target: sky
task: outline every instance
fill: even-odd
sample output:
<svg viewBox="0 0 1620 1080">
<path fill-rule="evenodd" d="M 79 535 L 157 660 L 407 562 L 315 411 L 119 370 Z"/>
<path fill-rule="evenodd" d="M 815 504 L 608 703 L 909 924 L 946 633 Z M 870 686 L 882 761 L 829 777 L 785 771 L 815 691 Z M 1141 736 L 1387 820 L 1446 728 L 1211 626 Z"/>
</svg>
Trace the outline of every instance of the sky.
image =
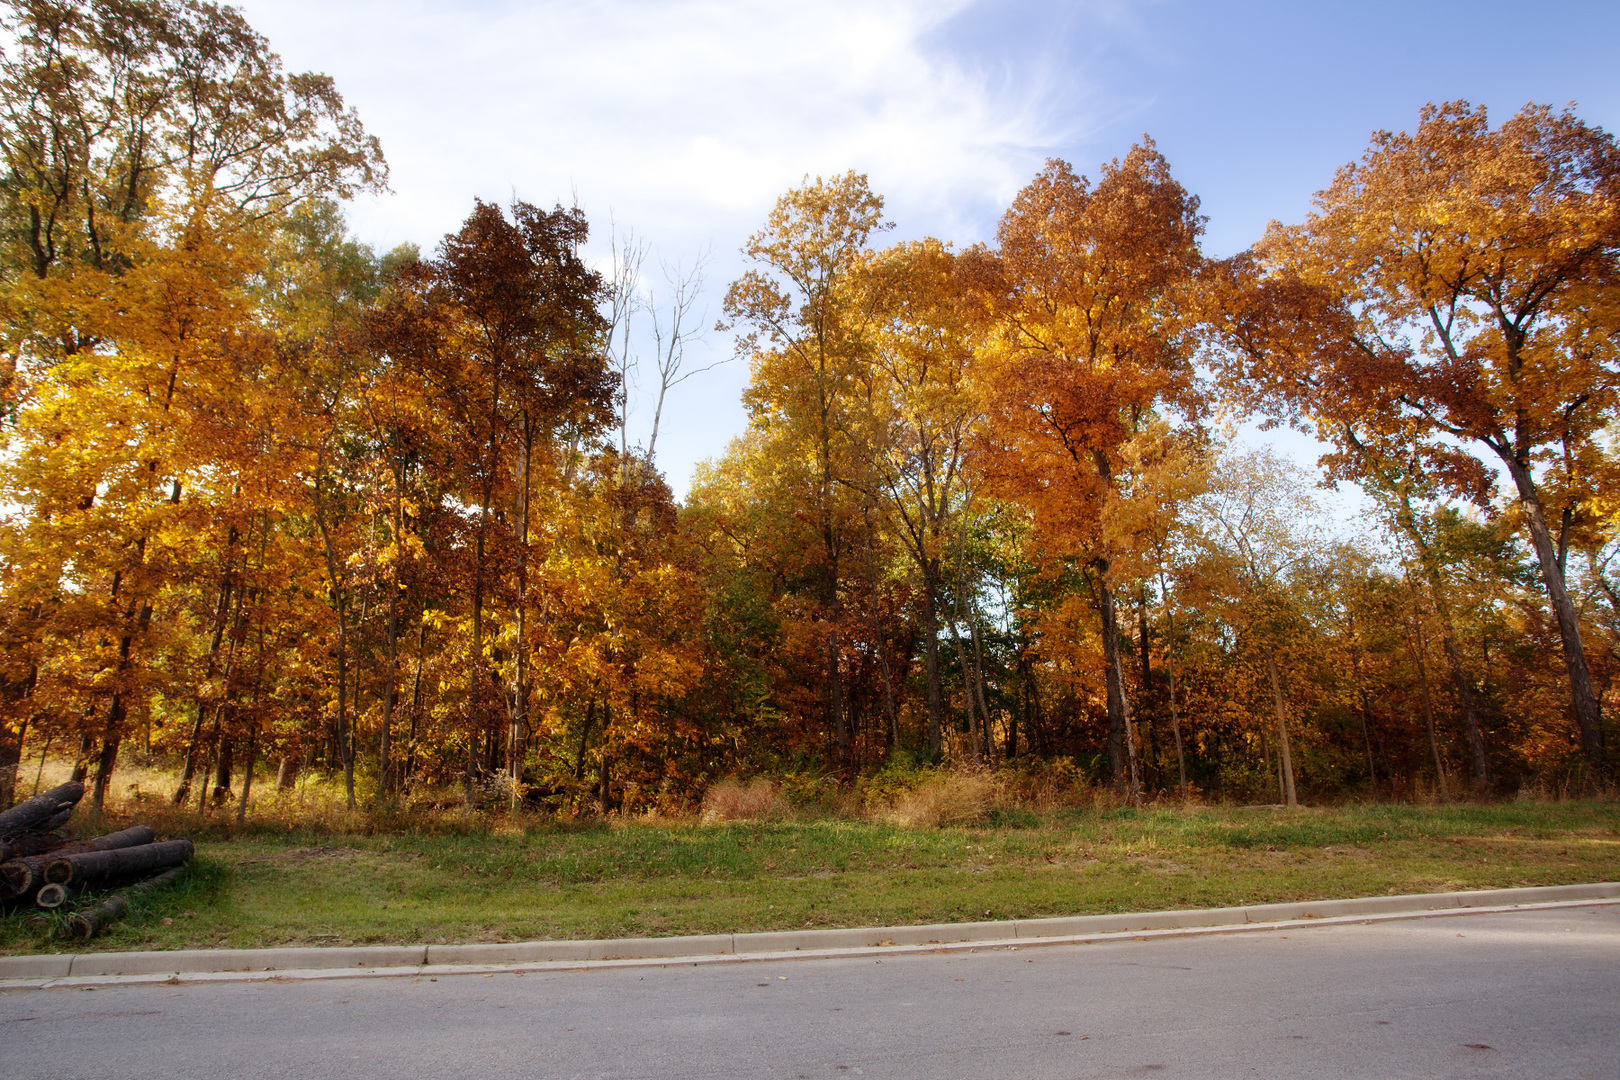
<svg viewBox="0 0 1620 1080">
<path fill-rule="evenodd" d="M 391 169 L 390 194 L 358 199 L 349 209 L 353 232 L 382 251 L 408 241 L 428 252 L 469 214 L 474 200 L 580 205 L 592 221 L 591 257 L 606 260 L 611 232 L 629 230 L 651 246 L 645 281 L 655 303 L 665 289 L 660 264 L 690 267 L 706 249 L 705 326 L 717 320 L 726 285 L 745 268 L 739 250 L 780 194 L 809 176 L 866 172 L 900 238 L 934 235 L 960 246 L 993 238 L 998 216 L 1047 159 L 1058 156 L 1089 175 L 1149 134 L 1208 217 L 1205 251 L 1223 257 L 1248 247 L 1271 220 L 1300 221 L 1337 167 L 1360 156 L 1374 130 L 1411 130 L 1424 103 L 1461 99 L 1486 106 L 1499 122 L 1529 102 L 1573 107 L 1583 120 L 1620 133 L 1620 2 L 1548 0 L 1538 3 L 1302 0 L 1237 4 L 1185 0 L 741 2 L 737 0 L 248 0 L 237 5 L 293 70 L 325 71 L 382 144 Z M 700 460 L 718 455 L 747 422 L 739 401 L 747 364 L 736 359 L 674 389 L 658 440 L 659 462 L 679 497 Z M 711 331 L 690 350 L 693 367 L 732 357 L 731 339 Z M 651 412 L 641 396 L 632 402 L 631 439 L 645 438 Z M 1309 464 L 1311 446 L 1285 437 L 1283 449 Z"/>
</svg>

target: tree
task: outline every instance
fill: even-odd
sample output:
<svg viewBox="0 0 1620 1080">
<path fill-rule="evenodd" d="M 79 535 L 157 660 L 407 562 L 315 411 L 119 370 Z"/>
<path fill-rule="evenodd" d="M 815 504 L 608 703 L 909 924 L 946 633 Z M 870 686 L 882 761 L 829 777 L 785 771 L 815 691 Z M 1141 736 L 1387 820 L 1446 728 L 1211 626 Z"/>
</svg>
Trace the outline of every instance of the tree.
<svg viewBox="0 0 1620 1080">
<path fill-rule="evenodd" d="M 589 232 L 585 217 L 576 209 L 547 212 L 523 202 L 513 203 L 510 220 L 495 206 L 480 202 L 459 231 L 446 237 L 424 283 L 439 295 L 446 327 L 443 348 L 430 357 L 430 374 L 462 433 L 468 504 L 476 509 L 470 607 L 472 644 L 469 674 L 466 798 L 471 803 L 486 686 L 495 676 L 486 666 L 483 618 L 488 575 L 490 517 L 498 489 L 505 483 L 512 492 L 514 646 L 508 685 L 500 689 L 508 704 L 508 754 L 518 756 L 528 724 L 529 679 L 525 670 L 530 510 L 536 449 L 554 444 L 564 435 L 590 438 L 612 420 L 615 383 L 603 348 L 606 323 L 598 311 L 605 284 L 580 258 L 579 248 Z"/>
<path fill-rule="evenodd" d="M 1056 160 L 1019 194 L 999 225 L 997 257 L 979 257 L 981 288 L 1001 326 L 999 345 L 989 353 L 981 378 L 987 390 L 989 416 L 983 468 L 995 492 L 1028 507 L 1056 550 L 1085 563 L 1093 574 L 1102 633 L 1109 722 L 1109 757 L 1116 786 L 1136 792 L 1135 753 L 1120 651 L 1113 562 L 1120 553 L 1104 542 L 1102 523 L 1109 503 L 1120 497 L 1129 446 L 1165 411 L 1196 419 L 1201 395 L 1192 361 L 1198 345 L 1190 318 L 1202 227 L 1197 200 L 1177 183 L 1150 139 L 1105 167 L 1096 187 Z"/>
<path fill-rule="evenodd" d="M 983 412 L 971 376 L 980 329 L 974 326 L 973 304 L 956 275 L 956 256 L 937 240 L 899 244 L 862 262 L 857 285 L 866 298 L 861 305 L 872 312 L 872 343 L 858 376 L 865 396 L 846 426 L 871 479 L 870 494 L 887 507 L 895 532 L 919 575 L 929 749 L 937 755 L 941 746 L 942 705 L 938 652 L 941 563 L 952 522 L 966 501 L 966 455 L 970 438 Z M 968 694 L 969 715 L 974 713 L 972 693 Z M 978 738 L 971 753 L 978 759 Z"/>
<path fill-rule="evenodd" d="M 1300 418 L 1342 449 L 1354 438 L 1390 461 L 1416 461 L 1425 475 L 1458 495 L 1485 502 L 1497 469 L 1506 474 L 1534 551 L 1561 642 L 1575 724 L 1588 761 L 1601 768 L 1604 739 L 1596 695 L 1566 574 L 1569 538 L 1593 493 L 1582 467 L 1615 411 L 1620 371 L 1614 331 L 1620 308 L 1620 152 L 1611 136 L 1568 113 L 1530 105 L 1493 131 L 1484 110 L 1456 102 L 1424 109 L 1415 134 L 1378 132 L 1360 163 L 1343 166 L 1305 225 L 1271 228 L 1257 249 L 1259 278 L 1231 295 L 1231 338 L 1238 361 L 1229 375 L 1278 412 Z"/>
<path fill-rule="evenodd" d="M 1205 502 L 1206 537 L 1228 566 L 1232 581 L 1232 622 L 1262 655 L 1271 694 L 1281 768 L 1283 796 L 1289 806 L 1297 805 L 1295 771 L 1283 680 L 1277 657 L 1288 636 L 1289 594 L 1321 542 L 1313 533 L 1317 507 L 1304 491 L 1308 482 L 1302 471 L 1268 451 L 1255 451 L 1222 459 Z"/>
<path fill-rule="evenodd" d="M 865 177 L 852 171 L 828 181 L 808 182 L 777 200 L 762 230 L 749 238 L 743 253 L 757 264 L 729 287 L 723 306 L 728 318 L 749 328 L 738 339 L 738 354 L 750 356 L 753 375 L 744 397 L 754 424 L 777 429 L 788 442 L 805 448 L 814 460 L 813 489 L 805 493 L 821 547 L 818 603 L 824 641 L 823 720 L 836 735 L 841 757 L 847 765 L 850 745 L 842 706 L 839 585 L 840 561 L 846 542 L 837 502 L 848 449 L 839 431 L 849 396 L 854 365 L 866 345 L 869 315 L 849 288 L 849 279 L 870 235 L 884 228 L 881 197 L 871 192 Z"/>
</svg>

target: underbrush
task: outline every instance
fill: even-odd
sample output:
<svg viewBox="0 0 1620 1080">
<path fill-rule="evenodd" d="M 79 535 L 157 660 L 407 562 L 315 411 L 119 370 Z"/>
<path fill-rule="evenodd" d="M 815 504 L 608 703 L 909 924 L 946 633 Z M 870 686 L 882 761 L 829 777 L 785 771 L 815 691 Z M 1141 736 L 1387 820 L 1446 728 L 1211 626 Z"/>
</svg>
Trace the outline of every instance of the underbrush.
<svg viewBox="0 0 1620 1080">
<path fill-rule="evenodd" d="M 175 770 L 164 762 L 135 759 L 120 765 L 99 822 L 91 820 L 88 797 L 69 827 L 81 834 L 104 832 L 135 823 L 149 824 L 163 836 L 189 836 L 201 840 L 241 837 L 431 836 L 462 837 L 564 833 L 598 825 L 676 828 L 747 823 L 863 822 L 909 830 L 960 828 L 1028 829 L 1047 824 L 1091 820 L 1177 821 L 1176 828 L 1232 850 L 1377 841 L 1416 835 L 1412 829 L 1468 830 L 1471 820 L 1502 822 L 1511 818 L 1530 828 L 1549 805 L 1613 803 L 1614 797 L 1581 800 L 1555 789 L 1523 789 L 1514 800 L 1483 802 L 1429 800 L 1397 803 L 1345 800 L 1290 811 L 1278 806 L 1244 806 L 1206 802 L 1195 789 L 1187 805 L 1172 790 L 1134 805 L 1120 792 L 1088 782 L 1085 772 L 1073 759 L 1020 760 L 992 770 L 939 766 L 917 755 L 899 753 L 879 769 L 842 786 L 829 774 L 797 771 L 723 779 L 711 785 L 695 804 L 601 815 L 577 800 L 559 812 L 478 791 L 475 810 L 466 809 L 461 788 L 416 788 L 390 801 L 377 801 L 362 787 L 351 810 L 341 778 L 306 770 L 292 786 L 279 790 L 269 769 L 256 774 L 246 814 L 240 814 L 240 784 L 221 802 L 195 785 L 184 805 L 174 805 Z M 25 779 L 20 797 L 68 779 L 70 762 L 51 760 Z"/>
</svg>

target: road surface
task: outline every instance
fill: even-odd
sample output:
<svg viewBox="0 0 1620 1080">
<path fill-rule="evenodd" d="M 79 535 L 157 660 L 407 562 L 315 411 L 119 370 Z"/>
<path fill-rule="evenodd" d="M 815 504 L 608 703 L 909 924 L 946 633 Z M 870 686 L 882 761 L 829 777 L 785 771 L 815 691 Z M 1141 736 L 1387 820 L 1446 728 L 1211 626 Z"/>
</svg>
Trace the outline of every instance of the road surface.
<svg viewBox="0 0 1620 1080">
<path fill-rule="evenodd" d="M 16 991 L 0 994 L 0 1076 L 8 1080 L 397 1077 L 405 1080 L 539 1078 L 975 1078 L 1489 1077 L 1620 1078 L 1620 905 L 1279 931 L 958 954 L 467 976 Z"/>
</svg>

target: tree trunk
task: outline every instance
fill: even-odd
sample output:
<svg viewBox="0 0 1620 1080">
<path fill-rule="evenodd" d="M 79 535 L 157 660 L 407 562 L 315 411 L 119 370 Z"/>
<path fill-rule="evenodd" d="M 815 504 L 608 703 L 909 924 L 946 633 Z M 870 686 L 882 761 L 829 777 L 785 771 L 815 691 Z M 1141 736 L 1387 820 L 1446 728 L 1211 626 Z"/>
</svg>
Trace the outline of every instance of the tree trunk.
<svg viewBox="0 0 1620 1080">
<path fill-rule="evenodd" d="M 1604 742 L 1599 705 L 1586 659 L 1575 608 L 1567 592 L 1564 571 L 1546 522 L 1541 501 L 1528 466 L 1512 453 L 1504 453 L 1503 457 L 1515 482 L 1532 538 L 1545 588 L 1558 625 L 1571 692 L 1571 707 L 1585 756 L 1595 772 L 1604 773 Z"/>
<path fill-rule="evenodd" d="M 1272 647 L 1268 645 L 1265 651 L 1267 669 L 1274 700 L 1276 727 L 1279 740 L 1280 766 L 1283 792 L 1287 806 L 1294 807 L 1298 805 L 1296 793 L 1295 779 L 1291 756 L 1291 749 L 1285 714 L 1284 700 L 1280 682 L 1280 678 Z"/>
<path fill-rule="evenodd" d="M 45 868 L 45 878 L 48 883 L 67 885 L 87 885 L 146 874 L 189 862 L 194 852 L 193 844 L 188 838 L 104 851 L 88 852 L 52 858 Z"/>
<path fill-rule="evenodd" d="M 529 689 L 526 679 L 525 652 L 526 622 L 527 552 L 531 490 L 531 470 L 534 433 L 532 418 L 525 409 L 522 420 L 519 496 L 520 501 L 515 528 L 518 565 L 515 595 L 516 621 L 516 639 L 513 652 L 511 685 L 508 690 L 508 734 L 507 759 L 511 812 L 516 813 L 521 796 L 522 769 L 528 723 L 527 712 Z"/>
<path fill-rule="evenodd" d="M 972 676 L 956 621 L 953 617 L 949 624 L 955 650 L 962 673 L 963 687 L 969 722 L 970 752 L 970 761 L 976 769 L 981 763 L 979 714 L 974 698 Z"/>
<path fill-rule="evenodd" d="M 58 937 L 88 939 L 96 936 L 109 925 L 128 912 L 131 899 L 163 887 L 179 879 L 184 868 L 175 867 L 130 886 L 121 892 L 108 897 L 96 904 L 81 909 L 69 916 L 66 923 L 58 932 Z"/>
<path fill-rule="evenodd" d="M 932 566 L 924 566 L 923 595 L 920 599 L 923 617 L 923 629 L 928 735 L 929 753 L 937 760 L 942 751 L 943 711 L 938 652 L 939 627 L 937 614 L 938 592 L 937 583 L 938 569 L 936 561 Z"/>
<path fill-rule="evenodd" d="M 0 720 L 0 809 L 10 807 L 16 800 L 19 769 L 23 754 L 27 723 L 25 719 L 20 721 Z"/>
<path fill-rule="evenodd" d="M 257 725 L 249 732 L 246 760 L 243 775 L 243 786 L 236 816 L 238 828 L 243 826 L 250 801 L 252 782 L 257 753 Z"/>
<path fill-rule="evenodd" d="M 151 844 L 157 835 L 150 827 L 142 825 L 133 827 L 89 840 L 61 844 L 48 852 L 21 858 L 13 858 L 3 863 L 4 869 L 0 873 L 0 899 L 24 897 L 38 889 L 46 882 L 45 872 L 50 863 L 61 857 L 81 853 L 113 850 Z"/>
<path fill-rule="evenodd" d="M 1362 656 L 1352 615 L 1348 627 L 1351 639 L 1352 667 L 1359 704 L 1359 710 L 1370 782 L 1375 798 L 1378 791 L 1378 783 L 1372 750 L 1370 708 L 1365 682 L 1362 663 Z"/>
<path fill-rule="evenodd" d="M 1176 749 L 1180 792 L 1184 806 L 1189 800 L 1183 742 L 1181 733 L 1176 695 L 1176 676 L 1174 664 L 1175 629 L 1173 609 L 1168 589 L 1161 574 L 1161 590 L 1164 594 L 1167 620 L 1166 665 L 1169 682 L 1169 706 Z"/>
<path fill-rule="evenodd" d="M 5 839 L 23 832 L 36 830 L 40 823 L 54 817 L 63 809 L 72 809 L 80 800 L 85 792 L 82 782 L 70 781 L 21 802 L 0 813 L 0 839 Z"/>
<path fill-rule="evenodd" d="M 977 619 L 974 605 L 970 601 L 968 605 L 968 624 L 973 651 L 973 661 L 974 685 L 980 712 L 983 718 L 985 749 L 987 763 L 993 769 L 997 767 L 997 754 L 994 737 L 992 720 L 987 704 L 980 637 L 977 631 Z"/>
<path fill-rule="evenodd" d="M 219 747 L 211 802 L 216 807 L 222 805 L 228 801 L 232 784 L 234 767 L 234 740 L 228 734 L 221 738 Z"/>
<path fill-rule="evenodd" d="M 1415 637 L 1408 640 L 1418 667 L 1428 738 L 1434 765 L 1438 790 L 1442 800 L 1449 800 L 1447 779 L 1438 744 L 1430 691 L 1426 673 L 1425 648 L 1421 624 L 1421 613 L 1414 608 L 1414 623 Z"/>
<path fill-rule="evenodd" d="M 277 771 L 276 790 L 281 791 L 292 790 L 296 785 L 301 763 L 299 756 L 289 754 L 282 757 Z"/>
<path fill-rule="evenodd" d="M 1103 638 L 1108 715 L 1109 719 L 1108 747 L 1114 787 L 1117 792 L 1127 791 L 1134 804 L 1140 791 L 1129 703 L 1124 684 L 1116 609 L 1112 593 L 1106 581 L 1109 565 L 1108 560 L 1098 560 L 1097 567 L 1098 596 Z"/>
<path fill-rule="evenodd" d="M 485 560 L 485 533 L 489 513 L 490 489 L 486 482 L 482 492 L 479 523 L 475 540 L 475 560 L 472 596 L 472 653 L 469 664 L 469 717 L 464 782 L 464 807 L 470 811 L 474 806 L 474 789 L 477 772 L 478 744 L 483 732 L 483 712 L 482 708 L 483 626 L 482 615 Z"/>
<path fill-rule="evenodd" d="M 1441 626 L 1443 643 L 1456 696 L 1459 715 L 1473 762 L 1476 786 L 1482 791 L 1489 786 L 1489 774 L 1486 753 L 1472 681 L 1456 637 L 1454 621 L 1444 579 L 1439 562 L 1417 523 L 1408 492 L 1404 487 L 1400 490 L 1401 504 L 1397 515 L 1400 524 L 1417 550 Z"/>
</svg>

